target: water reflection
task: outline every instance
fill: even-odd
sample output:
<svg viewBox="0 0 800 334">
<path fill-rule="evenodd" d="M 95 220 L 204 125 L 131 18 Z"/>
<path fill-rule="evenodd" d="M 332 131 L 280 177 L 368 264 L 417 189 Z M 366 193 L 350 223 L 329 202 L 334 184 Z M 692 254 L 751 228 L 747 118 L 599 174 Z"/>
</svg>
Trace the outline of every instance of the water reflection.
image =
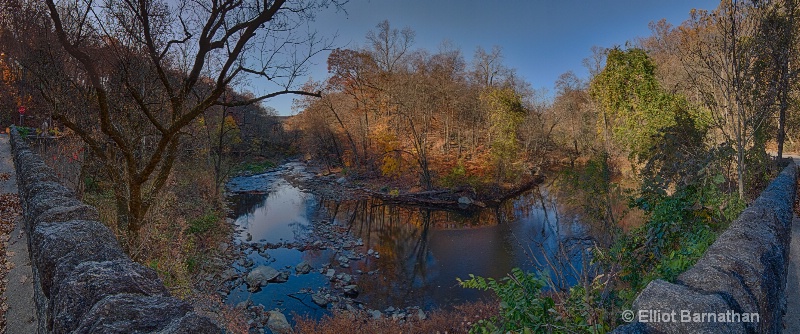
<svg viewBox="0 0 800 334">
<path fill-rule="evenodd" d="M 284 179 L 279 179 L 269 193 L 263 194 L 242 194 L 235 196 L 233 201 L 235 204 L 232 209 L 236 220 L 236 225 L 245 230 L 236 237 L 241 241 L 246 241 L 248 232 L 253 240 L 272 243 L 283 241 L 294 242 L 309 229 L 309 211 L 313 209 L 315 200 L 313 196 L 289 184 Z"/>
<path fill-rule="evenodd" d="M 363 240 L 364 246 L 360 252 L 377 251 L 379 257 L 368 256 L 364 259 L 351 262 L 349 268 L 336 268 L 337 272 L 354 275 L 361 293 L 357 299 L 371 309 L 417 305 L 427 308 L 448 306 L 485 297 L 489 293 L 459 287 L 455 278 L 468 278 L 470 274 L 498 278 L 503 277 L 516 266 L 528 270 L 540 269 L 554 272 L 569 269 L 570 274 L 553 276 L 557 283 L 567 286 L 574 284 L 585 260 L 583 250 L 589 231 L 573 214 L 565 214 L 555 195 L 545 188 L 535 189 L 497 207 L 466 213 L 389 204 L 373 198 L 347 201 L 320 198 L 290 185 L 280 178 L 265 195 L 238 195 L 230 198 L 237 225 L 245 231 L 237 237 L 243 242 L 248 232 L 253 239 L 271 242 L 303 240 L 322 219 L 331 220 L 336 226 Z M 243 287 L 235 288 L 228 301 L 234 303 L 249 298 L 270 308 L 281 307 L 293 312 L 318 316 L 325 312 L 305 299 L 286 296 L 305 288 L 319 289 L 331 283 L 316 270 L 334 262 L 339 255 L 333 249 L 300 251 L 281 248 L 269 252 L 278 261 L 269 265 L 279 269 L 307 260 L 316 269 L 311 274 L 291 277 L 287 283 L 269 285 L 252 295 Z M 267 263 L 259 254 L 253 252 L 249 256 L 258 264 Z"/>
<path fill-rule="evenodd" d="M 360 282 L 364 287 L 364 297 L 371 306 L 379 308 L 408 304 L 443 307 L 460 302 L 474 300 L 487 294 L 459 287 L 455 278 L 468 278 L 470 274 L 497 278 L 504 277 L 514 266 L 527 270 L 542 269 L 552 271 L 559 270 L 553 266 L 557 259 L 563 260 L 561 252 L 564 241 L 575 237 L 584 241 L 586 230 L 574 217 L 559 217 L 557 201 L 545 190 L 525 194 L 496 208 L 482 210 L 468 215 L 447 211 L 387 204 L 377 199 L 344 202 L 321 200 L 324 205 L 340 224 L 345 224 L 351 233 L 364 240 L 365 246 L 379 252 L 381 258 L 368 261 L 364 270 L 380 269 L 381 275 L 364 277 Z M 582 259 L 567 251 L 569 264 L 580 270 Z M 576 280 L 573 274 L 558 278 L 568 285 Z"/>
</svg>

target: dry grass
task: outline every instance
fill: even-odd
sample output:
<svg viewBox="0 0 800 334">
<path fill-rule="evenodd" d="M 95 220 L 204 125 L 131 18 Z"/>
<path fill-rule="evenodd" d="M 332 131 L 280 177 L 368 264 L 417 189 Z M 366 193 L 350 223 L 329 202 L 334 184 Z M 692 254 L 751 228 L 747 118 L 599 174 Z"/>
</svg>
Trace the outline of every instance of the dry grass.
<svg viewBox="0 0 800 334">
<path fill-rule="evenodd" d="M 157 271 L 160 278 L 175 296 L 184 299 L 192 299 L 198 292 L 199 284 L 208 273 L 214 271 L 212 257 L 218 254 L 215 249 L 220 242 L 229 242 L 231 227 L 225 222 L 223 213 L 217 214 L 218 220 L 204 233 L 191 233 L 189 228 L 192 220 L 211 212 L 220 212 L 221 201 L 213 196 L 213 185 L 212 176 L 201 169 L 202 164 L 187 164 L 176 165 L 165 187 L 149 210 L 137 241 L 133 242 L 126 240 L 126 232 L 117 225 L 116 206 L 114 196 L 108 184 L 101 184 L 101 191 L 84 193 L 83 201 L 98 208 L 101 221 L 113 231 L 134 260 Z"/>
<path fill-rule="evenodd" d="M 497 302 L 478 302 L 455 306 L 453 310 L 438 310 L 431 312 L 426 320 L 415 320 L 402 323 L 384 317 L 380 319 L 374 319 L 368 314 L 364 312 L 354 313 L 343 312 L 324 317 L 318 321 L 306 318 L 298 318 L 294 333 L 323 334 L 366 333 L 426 333 L 468 333 L 470 328 L 479 320 L 497 315 Z"/>
</svg>

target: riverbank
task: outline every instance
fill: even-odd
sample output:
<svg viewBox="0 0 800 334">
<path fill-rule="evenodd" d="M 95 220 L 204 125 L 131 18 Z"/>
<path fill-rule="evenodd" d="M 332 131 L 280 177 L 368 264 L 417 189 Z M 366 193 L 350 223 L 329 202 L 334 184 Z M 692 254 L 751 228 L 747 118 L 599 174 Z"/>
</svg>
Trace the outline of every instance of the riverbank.
<svg viewBox="0 0 800 334">
<path fill-rule="evenodd" d="M 521 179 L 516 183 L 489 184 L 476 187 L 464 185 L 449 187 L 440 187 L 426 190 L 416 186 L 410 186 L 393 178 L 377 177 L 365 177 L 346 173 L 341 169 L 327 169 L 310 161 L 292 160 L 255 177 L 277 174 L 297 166 L 301 166 L 306 173 L 301 176 L 290 172 L 285 179 L 295 186 L 326 198 L 345 200 L 369 198 L 378 198 L 385 202 L 403 205 L 411 205 L 436 209 L 461 210 L 475 210 L 488 207 L 496 207 L 503 202 L 543 183 L 545 179 L 544 175 L 536 174 Z M 273 180 L 270 176 L 266 176 L 256 187 L 229 183 L 228 191 L 235 193 L 259 193 L 258 188 Z M 242 176 L 253 176 L 248 173 Z"/>
</svg>

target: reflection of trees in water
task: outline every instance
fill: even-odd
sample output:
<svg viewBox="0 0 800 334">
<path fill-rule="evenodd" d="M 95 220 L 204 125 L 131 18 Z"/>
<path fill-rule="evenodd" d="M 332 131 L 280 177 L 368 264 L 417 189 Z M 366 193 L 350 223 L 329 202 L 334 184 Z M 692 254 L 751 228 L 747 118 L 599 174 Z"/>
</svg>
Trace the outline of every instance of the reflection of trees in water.
<svg viewBox="0 0 800 334">
<path fill-rule="evenodd" d="M 591 256 L 589 249 L 596 244 L 596 230 L 584 222 L 578 210 L 558 200 L 557 196 L 558 192 L 551 192 L 552 187 L 541 187 L 528 194 L 517 199 L 513 206 L 517 212 L 517 217 L 540 218 L 539 224 L 532 224 L 531 230 L 511 233 L 518 245 L 535 268 L 547 272 L 550 280 L 551 287 L 560 290 L 565 290 L 575 284 L 589 281 L 594 276 L 593 269 L 590 264 Z M 539 210 L 541 214 L 534 213 Z"/>
<path fill-rule="evenodd" d="M 320 207 L 313 204 L 314 199 L 293 186 L 280 184 L 264 194 L 236 194 L 228 197 L 229 218 L 237 219 L 245 216 L 237 224 L 246 229 L 253 228 L 252 224 L 284 225 L 291 230 L 292 236 L 284 236 L 290 240 L 302 241 L 310 235 L 312 224 L 307 224 L 306 217 L 313 217 Z M 257 211 L 268 208 L 279 212 L 283 210 L 292 214 L 277 218 L 271 217 L 265 220 L 257 217 Z M 279 205 L 268 206 L 269 200 L 282 200 Z M 259 235 L 257 231 L 253 234 L 253 239 L 262 238 L 268 239 L 267 235 Z M 293 191 L 299 191 L 299 197 L 295 197 Z M 305 207 L 305 211 L 294 212 Z M 268 214 L 265 210 L 264 214 Z"/>
<path fill-rule="evenodd" d="M 264 206 L 269 194 L 236 194 L 227 198 L 229 203 L 228 208 L 231 210 L 230 217 L 234 219 L 245 215 L 251 215 L 259 208 Z"/>
<path fill-rule="evenodd" d="M 365 275 L 360 278 L 359 284 L 364 290 L 369 292 L 375 307 L 397 306 L 405 304 L 410 301 L 422 301 L 426 294 L 426 285 L 431 271 L 429 246 L 432 218 L 436 214 L 428 209 L 390 205 L 376 199 L 363 199 L 354 201 L 340 202 L 326 202 L 326 208 L 339 224 L 343 225 L 355 236 L 362 239 L 366 247 L 379 251 L 380 259 L 368 258 L 366 270 L 379 269 L 379 275 Z"/>
<path fill-rule="evenodd" d="M 451 280 L 438 275 L 452 272 L 444 267 L 450 265 L 436 261 L 475 261 L 482 265 L 501 268 L 519 266 L 530 270 L 535 268 L 553 271 L 561 266 L 553 276 L 556 282 L 574 284 L 588 259 L 585 249 L 592 239 L 576 214 L 565 209 L 556 196 L 548 188 L 535 189 L 499 206 L 473 212 L 467 215 L 454 212 L 388 204 L 376 199 L 366 199 L 351 201 L 319 201 L 325 212 L 335 218 L 336 222 L 355 236 L 362 239 L 366 247 L 380 252 L 380 259 L 370 257 L 363 263 L 354 263 L 354 268 L 366 271 L 378 269 L 381 274 L 360 276 L 358 285 L 368 292 L 370 307 L 394 306 L 428 301 L 442 287 L 434 286 Z M 485 232 L 474 230 L 483 241 L 476 243 L 493 249 L 471 249 L 474 239 L 457 239 L 462 243 L 437 238 L 439 245 L 432 245 L 432 231 L 452 231 L 462 236 L 462 232 L 482 227 L 493 227 Z M 442 255 L 442 247 L 465 247 L 463 256 L 457 251 Z M 493 256 L 479 259 L 469 256 L 475 252 L 484 252 Z M 438 259 L 433 257 L 434 253 L 447 258 Z M 495 235 L 499 242 L 491 242 Z M 432 253 L 432 247 L 440 249 Z"/>
</svg>

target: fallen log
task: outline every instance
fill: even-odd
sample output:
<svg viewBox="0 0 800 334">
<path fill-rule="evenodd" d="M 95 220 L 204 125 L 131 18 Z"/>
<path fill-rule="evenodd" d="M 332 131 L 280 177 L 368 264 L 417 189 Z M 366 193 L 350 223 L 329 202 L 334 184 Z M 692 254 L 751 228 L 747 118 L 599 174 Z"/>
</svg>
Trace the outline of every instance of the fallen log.
<svg viewBox="0 0 800 334">
<path fill-rule="evenodd" d="M 376 191 L 362 187 L 356 188 L 367 195 L 389 203 L 427 207 L 435 209 L 449 209 L 463 211 L 468 211 L 477 210 L 488 206 L 495 206 L 532 188 L 542 183 L 545 178 L 541 176 L 535 176 L 534 178 L 516 186 L 511 188 L 497 196 L 487 197 L 479 197 L 480 200 L 469 197 L 464 189 L 444 190 L 436 190 L 408 193 L 392 194 Z M 463 197 L 468 197 L 470 203 L 460 203 L 459 199 Z"/>
</svg>

